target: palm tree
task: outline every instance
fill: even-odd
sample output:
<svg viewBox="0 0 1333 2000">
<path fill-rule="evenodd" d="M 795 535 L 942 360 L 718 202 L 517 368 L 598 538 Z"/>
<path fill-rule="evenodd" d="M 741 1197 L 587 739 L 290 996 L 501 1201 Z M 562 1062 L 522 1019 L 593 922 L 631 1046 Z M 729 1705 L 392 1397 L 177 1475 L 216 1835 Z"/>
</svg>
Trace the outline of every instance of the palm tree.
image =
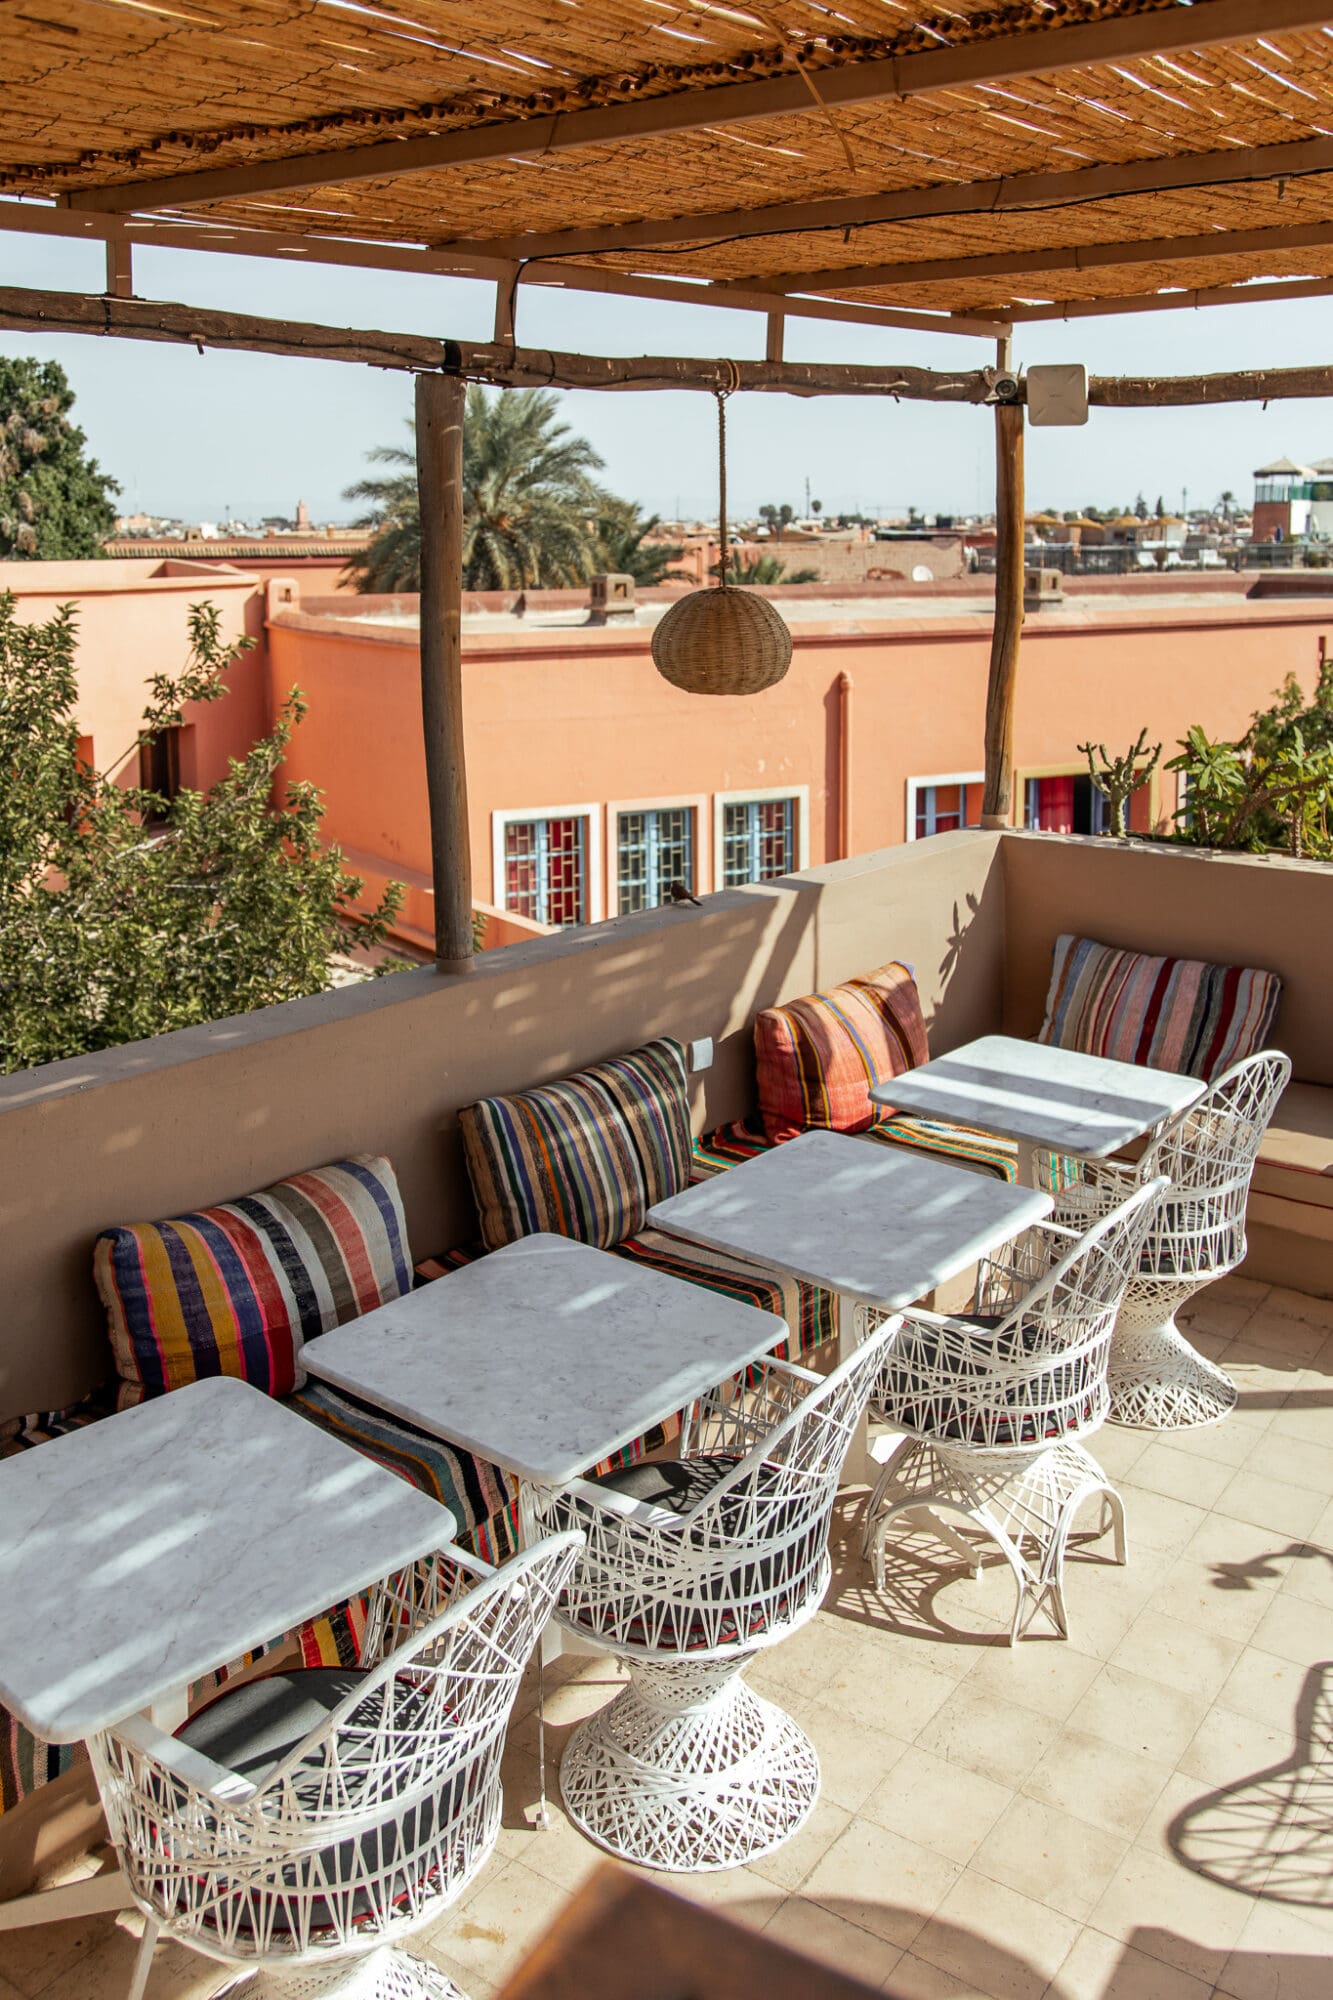
<svg viewBox="0 0 1333 2000">
<path fill-rule="evenodd" d="M 603 463 L 590 445 L 557 420 L 557 399 L 549 390 L 503 391 L 493 396 L 474 383 L 467 390 L 463 448 L 464 527 L 463 584 L 467 590 L 503 590 L 579 583 L 597 567 L 599 548 L 597 525 L 608 499 L 591 476 Z M 420 586 L 420 527 L 413 450 L 385 445 L 369 454 L 373 462 L 398 468 L 387 477 L 363 479 L 347 489 L 345 497 L 371 503 L 357 524 L 377 527 L 375 538 L 348 565 L 363 592 L 417 591 Z"/>
<path fill-rule="evenodd" d="M 743 561 L 734 554 L 728 568 L 727 581 L 731 584 L 750 586 L 773 586 L 781 583 L 800 584 L 821 581 L 819 571 L 809 567 L 797 569 L 789 574 L 784 563 L 774 555 L 766 553 Z"/>
<path fill-rule="evenodd" d="M 682 546 L 645 540 L 660 526 L 660 516 L 656 514 L 643 518 L 636 502 L 608 496 L 604 504 L 598 524 L 599 560 L 607 571 L 632 576 L 637 584 L 651 586 L 681 574 L 673 568 L 684 553 Z"/>
</svg>

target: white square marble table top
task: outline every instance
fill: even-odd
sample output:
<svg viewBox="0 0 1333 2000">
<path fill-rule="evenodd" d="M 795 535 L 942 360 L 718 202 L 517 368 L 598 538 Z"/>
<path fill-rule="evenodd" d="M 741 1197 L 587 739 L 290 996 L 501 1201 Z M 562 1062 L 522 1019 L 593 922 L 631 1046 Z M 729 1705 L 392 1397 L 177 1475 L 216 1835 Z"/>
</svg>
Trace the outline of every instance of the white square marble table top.
<svg viewBox="0 0 1333 2000">
<path fill-rule="evenodd" d="M 453 1538 L 457 1526 L 452 1512 L 257 1390 L 233 1378 L 195 1382 L 0 1463 L 0 1699 L 39 1739 L 74 1742 L 182 1692 L 189 1683 L 306 1621 Z"/>
<path fill-rule="evenodd" d="M 911 1303 L 1052 1210 L 1050 1198 L 1035 1188 L 1014 1186 L 910 1151 L 831 1132 L 812 1131 L 755 1156 L 654 1206 L 648 1213 L 653 1226 L 891 1310 Z"/>
<path fill-rule="evenodd" d="M 1039 1042 L 987 1035 L 873 1088 L 870 1094 L 876 1104 L 948 1119 L 1055 1152 L 1104 1159 L 1196 1101 L 1207 1087 L 1196 1077 L 1082 1054 Z"/>
<path fill-rule="evenodd" d="M 538 1234 L 519 1240 L 305 1345 L 302 1359 L 310 1371 L 345 1391 L 531 1481 L 559 1488 L 783 1342 L 789 1329 L 781 1318 L 561 1236 Z"/>
</svg>

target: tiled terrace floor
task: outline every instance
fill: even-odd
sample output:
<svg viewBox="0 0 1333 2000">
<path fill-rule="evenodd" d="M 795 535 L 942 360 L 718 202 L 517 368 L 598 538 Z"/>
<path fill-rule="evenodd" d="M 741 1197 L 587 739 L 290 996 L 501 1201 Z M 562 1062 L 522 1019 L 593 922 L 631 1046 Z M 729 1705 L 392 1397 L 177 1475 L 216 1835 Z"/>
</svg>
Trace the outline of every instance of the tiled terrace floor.
<svg viewBox="0 0 1333 2000">
<path fill-rule="evenodd" d="M 801 1835 L 755 1867 L 670 1884 L 906 2000 L 1211 2000 L 1326 2000 L 1333 1991 L 1333 1303 L 1231 1279 L 1197 1301 L 1193 1336 L 1241 1382 L 1241 1408 L 1221 1427 L 1164 1438 L 1107 1427 L 1093 1445 L 1127 1502 L 1130 1566 L 1078 1560 L 1067 1571 L 1072 1638 L 1003 1643 L 1010 1603 L 1006 1571 L 976 1582 L 925 1538 L 901 1546 L 888 1601 L 877 1598 L 857 1549 L 857 1494 L 840 1509 L 835 1587 L 816 1621 L 750 1674 L 810 1731 L 824 1766 L 823 1798 Z M 524 1813 L 536 1795 L 535 1686 L 511 1735 L 505 1827 L 497 1853 L 464 1902 L 419 1943 L 477 2000 L 492 1993 L 600 1858 L 554 1810 L 554 1831 L 531 1831 Z M 127 1985 L 136 1920 L 122 1915 L 0 1940 L 0 2000 L 118 2000 Z M 573 1722 L 606 1699 L 615 1670 L 585 1659 L 548 1673 L 551 1761 Z M 148 2000 L 200 2000 L 223 1982 L 218 1971 L 169 1944 L 159 1947 Z"/>
</svg>

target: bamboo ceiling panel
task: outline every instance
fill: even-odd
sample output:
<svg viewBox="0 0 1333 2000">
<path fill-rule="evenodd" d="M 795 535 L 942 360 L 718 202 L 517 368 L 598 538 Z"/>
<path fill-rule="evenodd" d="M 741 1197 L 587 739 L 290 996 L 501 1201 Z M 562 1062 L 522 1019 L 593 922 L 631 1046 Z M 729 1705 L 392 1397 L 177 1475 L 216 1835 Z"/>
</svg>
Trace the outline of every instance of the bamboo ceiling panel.
<svg viewBox="0 0 1333 2000">
<path fill-rule="evenodd" d="M 0 192 L 42 197 L 143 186 L 142 207 L 183 221 L 521 256 L 523 238 L 662 219 L 701 217 L 705 232 L 694 242 L 576 257 L 615 270 L 813 289 L 866 304 L 994 313 L 1022 299 L 1089 297 L 1230 282 L 1214 273 L 1324 275 L 1326 247 L 1283 244 L 1172 260 L 1169 239 L 1333 225 L 1333 174 L 1199 187 L 884 224 L 729 236 L 705 231 L 709 214 L 1210 154 L 1333 137 L 1333 0 L 1329 23 L 1229 43 L 827 108 L 818 102 L 821 77 L 863 62 L 963 47 L 1018 34 L 1209 10 L 1208 0 L 989 0 L 844 0 L 836 9 L 806 0 L 503 0 L 14 0 L 0 36 Z M 512 123 L 520 152 L 445 168 L 156 205 L 150 183 L 178 175 L 306 159 L 317 182 L 320 154 Z M 532 134 L 550 130 L 550 116 L 793 74 L 805 82 L 801 111 L 540 153 Z M 1163 244 L 1160 259 L 1078 267 L 1073 252 L 1122 243 Z M 1047 254 L 1056 269 L 933 271 L 940 262 Z"/>
</svg>

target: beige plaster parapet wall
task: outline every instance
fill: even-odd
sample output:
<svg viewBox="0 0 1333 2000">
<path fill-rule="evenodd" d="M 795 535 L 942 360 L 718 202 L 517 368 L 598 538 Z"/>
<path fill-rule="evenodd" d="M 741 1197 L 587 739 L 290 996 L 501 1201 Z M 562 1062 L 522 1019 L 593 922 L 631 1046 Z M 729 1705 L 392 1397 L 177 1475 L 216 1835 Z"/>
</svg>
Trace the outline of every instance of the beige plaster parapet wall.
<svg viewBox="0 0 1333 2000">
<path fill-rule="evenodd" d="M 400 1175 L 415 1258 L 467 1240 L 477 1229 L 457 1135 L 456 1109 L 478 1097 L 548 1080 L 662 1034 L 715 1041 L 716 1062 L 696 1083 L 698 1127 L 742 1115 L 754 1102 L 750 1024 L 757 1010 L 900 956 L 914 964 L 937 1048 L 948 1048 L 999 1023 L 1005 926 L 998 835 L 963 832 L 817 869 L 783 882 L 711 896 L 701 908 L 674 906 L 484 954 L 465 978 L 419 970 L 0 1079 L 0 1418 L 70 1402 L 107 1373 L 107 1351 L 91 1277 L 92 1240 L 108 1224 L 152 1219 L 236 1196 L 292 1172 L 354 1152 L 385 1152 Z"/>
</svg>

